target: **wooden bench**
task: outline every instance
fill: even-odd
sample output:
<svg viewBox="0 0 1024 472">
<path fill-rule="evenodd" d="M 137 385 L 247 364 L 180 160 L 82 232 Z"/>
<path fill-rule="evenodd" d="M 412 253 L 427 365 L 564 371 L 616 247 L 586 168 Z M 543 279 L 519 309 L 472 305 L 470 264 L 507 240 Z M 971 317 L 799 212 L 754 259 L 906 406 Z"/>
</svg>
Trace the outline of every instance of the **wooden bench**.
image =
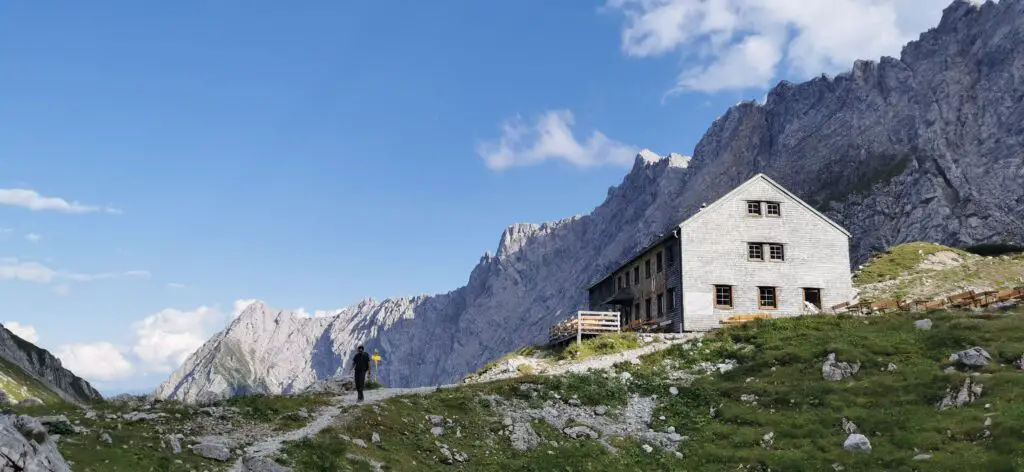
<svg viewBox="0 0 1024 472">
<path fill-rule="evenodd" d="M 740 324 L 759 319 L 770 319 L 773 317 L 771 314 L 763 313 L 758 313 L 756 314 L 750 314 L 736 315 L 720 320 L 721 324 L 731 325 L 732 324 Z"/>
</svg>

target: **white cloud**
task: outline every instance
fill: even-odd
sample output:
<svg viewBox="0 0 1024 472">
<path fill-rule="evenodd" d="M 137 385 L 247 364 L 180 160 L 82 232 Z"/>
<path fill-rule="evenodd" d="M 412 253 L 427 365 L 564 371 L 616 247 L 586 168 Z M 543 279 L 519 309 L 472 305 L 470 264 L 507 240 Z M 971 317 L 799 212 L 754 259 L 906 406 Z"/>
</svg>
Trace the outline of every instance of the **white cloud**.
<svg viewBox="0 0 1024 472">
<path fill-rule="evenodd" d="M 56 294 L 62 296 L 66 296 L 70 294 L 71 288 L 69 284 L 61 284 L 53 287 L 52 291 Z"/>
<path fill-rule="evenodd" d="M 13 232 L 13 229 L 9 228 L 0 228 L 0 235 L 8 234 Z"/>
<path fill-rule="evenodd" d="M 46 197 L 33 190 L 27 189 L 0 189 L 0 205 L 5 205 L 21 207 L 34 211 L 55 211 L 67 213 L 80 213 L 103 212 L 120 215 L 121 211 L 115 208 L 81 204 L 77 202 L 69 202 L 63 198 L 51 197 Z"/>
<path fill-rule="evenodd" d="M 168 283 L 165 285 L 169 288 L 174 289 L 185 289 L 188 287 L 184 284 L 179 283 L 175 283 L 171 282 L 173 283 Z"/>
<path fill-rule="evenodd" d="M 84 282 L 123 277 L 147 278 L 151 275 L 146 271 L 131 271 L 116 273 L 99 273 L 87 274 L 53 269 L 43 264 L 33 261 L 20 261 L 14 258 L 2 258 L 0 262 L 0 280 L 19 280 L 38 283 L 49 283 L 56 279 L 64 279 L 73 281 Z"/>
<path fill-rule="evenodd" d="M 684 66 L 674 91 L 714 92 L 724 90 L 768 87 L 775 78 L 785 76 L 802 79 L 822 73 L 833 73 L 848 70 L 856 59 L 876 60 L 883 55 L 897 56 L 904 44 L 936 24 L 950 0 L 838 0 L 820 1 L 784 0 L 607 0 L 606 9 L 624 13 L 625 23 L 621 37 L 622 50 L 630 57 L 655 57 L 678 51 L 684 54 Z"/>
<path fill-rule="evenodd" d="M 538 164 L 548 160 L 563 160 L 580 167 L 588 167 L 602 165 L 612 165 L 627 166 L 632 163 L 639 148 L 609 138 L 596 129 L 584 142 L 579 142 L 573 134 L 574 116 L 569 110 L 549 110 L 537 118 L 533 124 L 526 124 L 520 116 L 507 120 L 502 126 L 502 135 L 498 140 L 479 143 L 476 152 L 483 158 L 490 169 L 499 171 L 512 167 Z"/>
<path fill-rule="evenodd" d="M 187 358 L 207 340 L 215 324 L 223 319 L 222 314 L 213 308 L 202 306 L 194 310 L 188 311 L 165 309 L 134 324 L 133 328 L 137 339 L 132 352 L 152 370 L 163 372 L 169 372 L 181 365 Z"/>
<path fill-rule="evenodd" d="M 233 304 L 234 311 L 233 312 L 232 319 L 236 318 L 250 305 L 258 301 L 258 299 L 238 299 Z"/>
<path fill-rule="evenodd" d="M 34 233 L 29 233 L 25 235 L 25 239 L 31 242 L 37 242 L 41 240 L 42 236 L 38 234 Z"/>
<path fill-rule="evenodd" d="M 17 322 L 9 321 L 3 323 L 3 326 L 19 337 L 33 344 L 37 343 L 39 339 L 37 331 L 33 326 L 23 325 Z"/>
<path fill-rule="evenodd" d="M 134 372 L 134 368 L 117 347 L 108 342 L 70 344 L 61 346 L 56 350 L 56 354 L 64 366 L 77 375 L 92 380 L 111 380 L 124 378 L 129 376 Z"/>
</svg>

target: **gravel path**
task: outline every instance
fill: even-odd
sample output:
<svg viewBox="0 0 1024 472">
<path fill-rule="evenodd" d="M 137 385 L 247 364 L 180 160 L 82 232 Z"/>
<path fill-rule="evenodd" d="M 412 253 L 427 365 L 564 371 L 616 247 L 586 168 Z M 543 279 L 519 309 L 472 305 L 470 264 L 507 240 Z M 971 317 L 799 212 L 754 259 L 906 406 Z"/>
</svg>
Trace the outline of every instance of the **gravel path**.
<svg viewBox="0 0 1024 472">
<path fill-rule="evenodd" d="M 303 427 L 261 440 L 245 448 L 243 456 L 252 458 L 272 456 L 279 452 L 284 442 L 298 440 L 315 435 L 332 424 L 335 419 L 342 413 L 343 407 L 357 404 L 357 393 L 352 393 L 335 397 L 331 401 L 332 405 L 318 410 L 316 416 L 310 423 Z M 376 403 L 395 396 L 403 395 L 428 393 L 434 391 L 437 387 L 429 387 L 405 388 L 388 388 L 365 391 L 363 404 L 369 404 Z M 239 457 L 227 472 L 244 472 L 243 458 Z M 444 385 L 439 388 L 450 388 L 456 385 Z"/>
<path fill-rule="evenodd" d="M 342 412 L 344 407 L 357 404 L 355 391 L 347 394 L 332 398 L 330 406 L 318 410 L 314 419 L 306 426 L 258 441 L 245 449 L 243 456 L 252 458 L 273 456 L 279 452 L 284 442 L 298 440 L 315 435 L 332 424 Z M 579 362 L 568 362 L 561 365 L 550 365 L 541 375 L 557 375 L 571 372 L 580 373 L 593 369 L 603 369 L 608 368 L 619 362 L 627 362 L 657 351 L 701 337 L 703 333 L 689 333 L 680 335 L 664 336 L 653 336 L 654 341 L 640 348 L 613 354 L 593 357 Z M 371 390 L 364 392 L 364 404 L 372 404 L 400 395 L 419 394 L 432 392 L 439 387 L 430 386 L 413 388 L 388 388 Z M 228 472 L 245 472 L 242 458 L 238 458 Z M 515 372 L 506 375 L 488 376 L 487 381 L 519 376 Z M 451 388 L 458 385 L 444 385 L 439 388 Z"/>
</svg>

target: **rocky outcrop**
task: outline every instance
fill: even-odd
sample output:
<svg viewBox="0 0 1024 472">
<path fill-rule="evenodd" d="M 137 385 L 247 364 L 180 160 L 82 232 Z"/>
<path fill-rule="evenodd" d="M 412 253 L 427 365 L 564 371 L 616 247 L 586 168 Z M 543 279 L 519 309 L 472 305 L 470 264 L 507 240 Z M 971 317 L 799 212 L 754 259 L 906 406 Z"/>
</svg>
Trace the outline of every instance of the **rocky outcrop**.
<svg viewBox="0 0 1024 472">
<path fill-rule="evenodd" d="M 70 467 L 59 451 L 55 442 L 48 435 L 46 429 L 38 420 L 24 415 L 2 414 L 0 418 L 0 470 L 5 471 L 71 472 Z"/>
<path fill-rule="evenodd" d="M 0 358 L 17 368 L 21 369 L 26 375 L 36 379 L 66 401 L 78 403 L 85 402 L 102 398 L 101 394 L 96 390 L 85 380 L 75 375 L 64 367 L 59 359 L 46 350 L 38 347 L 16 335 L 0 325 Z"/>
<path fill-rule="evenodd" d="M 262 305 L 254 306 L 192 355 L 156 394 L 188 400 L 250 392 L 290 392 L 336 374 L 360 343 L 383 354 L 380 377 L 389 387 L 451 383 L 507 352 L 543 340 L 550 325 L 586 303 L 583 289 L 671 227 L 754 175 L 763 172 L 853 232 L 853 263 L 863 262 L 871 253 L 903 242 L 925 240 L 956 246 L 990 242 L 1024 243 L 1024 148 L 1024 47 L 1024 0 L 1004 0 L 979 6 L 959 0 L 947 8 L 939 25 L 905 47 L 900 58 L 856 62 L 850 71 L 832 78 L 824 76 L 801 84 L 781 83 L 768 94 L 765 103 L 745 102 L 730 109 L 714 122 L 696 147 L 692 159 L 677 155 L 661 158 L 643 151 L 626 177 L 591 214 L 539 225 L 517 224 L 503 232 L 496 254 L 484 254 L 464 287 L 442 295 L 361 302 L 333 318 L 303 319 Z"/>
</svg>

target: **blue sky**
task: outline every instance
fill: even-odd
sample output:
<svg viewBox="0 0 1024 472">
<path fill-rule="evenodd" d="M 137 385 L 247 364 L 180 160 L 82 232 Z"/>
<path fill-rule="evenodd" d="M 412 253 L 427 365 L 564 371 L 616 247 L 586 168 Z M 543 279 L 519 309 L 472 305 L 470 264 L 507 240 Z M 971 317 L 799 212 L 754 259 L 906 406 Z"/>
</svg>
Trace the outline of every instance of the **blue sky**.
<svg viewBox="0 0 1024 472">
<path fill-rule="evenodd" d="M 9 3 L 0 20 L 0 226 L 0 322 L 50 350 L 106 393 L 152 388 L 206 337 L 223 327 L 240 300 L 259 298 L 276 307 L 314 311 L 340 308 L 363 299 L 442 292 L 461 286 L 484 251 L 494 251 L 502 230 L 513 222 L 541 222 L 589 212 L 624 175 L 637 148 L 688 154 L 715 117 L 741 99 L 761 99 L 774 82 L 848 70 L 854 58 L 898 53 L 900 44 L 935 23 L 945 2 L 839 0 L 830 8 L 793 9 L 785 0 L 757 0 L 741 9 L 738 1 L 632 0 L 554 2 L 453 0 L 437 2 L 306 2 L 234 1 L 65 3 L 57 7 L 37 2 Z M 841 22 L 874 25 L 868 34 Z"/>
</svg>

